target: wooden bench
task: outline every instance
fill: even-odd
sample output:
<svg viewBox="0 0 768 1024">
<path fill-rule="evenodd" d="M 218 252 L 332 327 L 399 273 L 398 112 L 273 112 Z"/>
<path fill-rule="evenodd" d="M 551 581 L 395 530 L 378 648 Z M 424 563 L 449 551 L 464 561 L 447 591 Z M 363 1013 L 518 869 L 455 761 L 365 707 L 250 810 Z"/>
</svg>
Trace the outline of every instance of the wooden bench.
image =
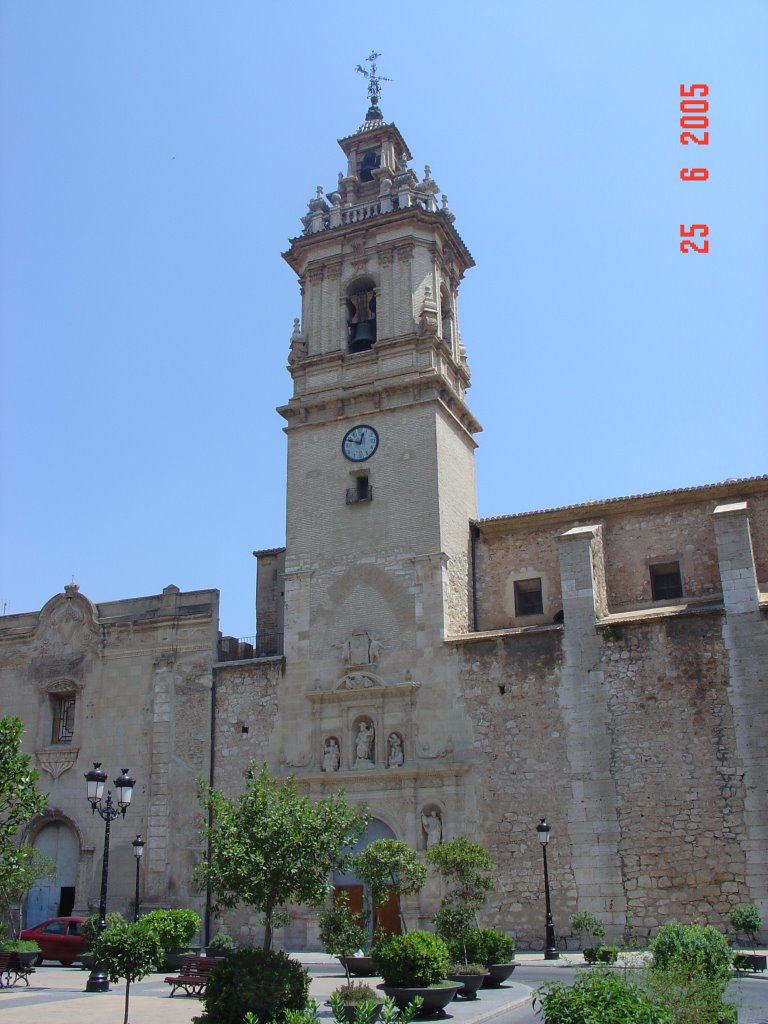
<svg viewBox="0 0 768 1024">
<path fill-rule="evenodd" d="M 34 972 L 35 968 L 22 962 L 16 952 L 12 951 L 0 951 L 0 988 L 15 986 L 20 979 L 24 981 L 27 986 L 29 985 L 28 976 Z"/>
<path fill-rule="evenodd" d="M 219 957 L 207 957 L 190 955 L 183 959 L 180 971 L 177 975 L 165 977 L 164 982 L 173 986 L 170 996 L 173 997 L 177 989 L 182 988 L 187 995 L 201 996 L 204 992 L 211 970 L 225 958 Z"/>
</svg>

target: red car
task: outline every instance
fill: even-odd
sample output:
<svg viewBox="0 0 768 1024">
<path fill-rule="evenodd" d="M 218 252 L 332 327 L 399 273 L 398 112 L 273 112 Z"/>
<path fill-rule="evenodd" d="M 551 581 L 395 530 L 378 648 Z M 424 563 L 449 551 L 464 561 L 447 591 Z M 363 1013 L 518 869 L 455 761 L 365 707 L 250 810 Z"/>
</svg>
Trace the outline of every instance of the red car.
<svg viewBox="0 0 768 1024">
<path fill-rule="evenodd" d="M 46 920 L 32 928 L 23 930 L 20 935 L 20 939 L 36 941 L 41 951 L 37 961 L 38 966 L 45 960 L 59 960 L 62 965 L 69 966 L 85 952 L 85 939 L 80 930 L 85 918 L 69 916 Z"/>
</svg>

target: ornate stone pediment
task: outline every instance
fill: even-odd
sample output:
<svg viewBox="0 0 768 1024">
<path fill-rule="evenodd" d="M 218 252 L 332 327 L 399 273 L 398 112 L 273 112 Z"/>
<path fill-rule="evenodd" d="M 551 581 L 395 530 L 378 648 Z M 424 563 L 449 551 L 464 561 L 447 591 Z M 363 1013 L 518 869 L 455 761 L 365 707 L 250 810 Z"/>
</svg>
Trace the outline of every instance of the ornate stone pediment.
<svg viewBox="0 0 768 1024">
<path fill-rule="evenodd" d="M 78 592 L 77 584 L 70 584 L 65 587 L 65 594 L 56 596 L 47 603 L 41 611 L 35 638 L 35 647 L 43 656 L 53 654 L 65 654 L 79 651 L 86 647 L 96 646 L 99 636 L 99 628 L 94 607 L 90 601 Z"/>
<path fill-rule="evenodd" d="M 348 690 L 380 689 L 386 686 L 385 682 L 378 676 L 370 672 L 361 671 L 347 673 L 338 683 L 335 687 L 335 691 Z"/>
</svg>

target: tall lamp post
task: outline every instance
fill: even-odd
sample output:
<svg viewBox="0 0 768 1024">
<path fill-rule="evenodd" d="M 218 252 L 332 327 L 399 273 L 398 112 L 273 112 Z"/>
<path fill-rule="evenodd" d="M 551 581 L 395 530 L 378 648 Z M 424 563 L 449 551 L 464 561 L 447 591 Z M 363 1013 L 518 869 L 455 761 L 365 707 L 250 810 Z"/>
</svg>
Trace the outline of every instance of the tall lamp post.
<svg viewBox="0 0 768 1024">
<path fill-rule="evenodd" d="M 139 872 L 141 860 L 144 851 L 145 841 L 138 834 L 132 844 L 133 850 L 136 861 L 135 903 L 134 921 L 137 922 L 139 919 L 139 909 L 140 891 L 139 893 L 140 877 Z"/>
<path fill-rule="evenodd" d="M 546 822 L 545 818 L 541 818 L 539 823 L 536 827 L 538 835 L 542 848 L 545 891 L 546 912 L 545 939 L 545 949 L 544 956 L 545 960 L 555 960 L 560 958 L 557 948 L 551 906 L 547 859 L 547 847 L 551 826 Z"/>
<path fill-rule="evenodd" d="M 135 780 L 129 776 L 127 769 L 122 769 L 121 775 L 113 781 L 118 795 L 116 806 L 112 800 L 112 793 L 108 789 L 106 801 L 102 802 L 104 787 L 108 774 L 102 770 L 100 762 L 94 762 L 93 768 L 85 774 L 87 786 L 87 798 L 91 805 L 93 815 L 97 812 L 105 823 L 105 833 L 99 911 L 99 919 L 97 923 L 98 935 L 102 934 L 106 928 L 106 910 L 110 832 L 111 822 L 120 815 L 124 816 L 131 802 Z M 108 974 L 97 964 L 93 967 L 86 986 L 86 992 L 102 992 L 109 991 Z"/>
</svg>

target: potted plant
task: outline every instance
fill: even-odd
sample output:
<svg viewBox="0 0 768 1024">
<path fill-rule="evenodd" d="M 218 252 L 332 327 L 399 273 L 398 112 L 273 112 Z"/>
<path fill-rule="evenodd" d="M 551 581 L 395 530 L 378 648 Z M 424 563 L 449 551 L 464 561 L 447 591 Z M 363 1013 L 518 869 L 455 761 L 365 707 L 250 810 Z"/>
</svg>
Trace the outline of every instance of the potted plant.
<svg viewBox="0 0 768 1024">
<path fill-rule="evenodd" d="M 468 960 L 486 965 L 490 975 L 482 981 L 483 987 L 496 988 L 509 978 L 516 966 L 514 959 L 515 942 L 511 937 L 495 929 L 485 928 L 474 928 L 469 930 L 464 941 Z"/>
<path fill-rule="evenodd" d="M 12 939 L 4 941 L 0 946 L 0 951 L 14 953 L 15 955 L 11 962 L 13 964 L 14 960 L 19 964 L 23 966 L 31 966 L 35 964 L 41 952 L 40 947 L 36 942 L 31 940 Z"/>
<path fill-rule="evenodd" d="M 334 896 L 333 905 L 319 914 L 319 926 L 320 938 L 325 950 L 328 954 L 337 956 L 343 966 L 349 983 L 351 973 L 357 976 L 374 974 L 370 956 L 358 955 L 358 951 L 362 951 L 367 943 L 369 936 L 364 913 L 352 912 L 349 907 L 349 893 L 344 890 L 338 890 Z"/>
<path fill-rule="evenodd" d="M 236 946 L 234 939 L 228 934 L 222 931 L 213 936 L 210 940 L 206 948 L 206 954 L 210 957 L 225 957 L 230 955 L 235 950 Z"/>
<path fill-rule="evenodd" d="M 477 992 L 484 982 L 491 974 L 485 965 L 459 961 L 451 964 L 447 975 L 448 979 L 459 983 L 461 987 L 457 990 L 456 997 L 472 1000 L 477 998 Z"/>
<path fill-rule="evenodd" d="M 426 1015 L 439 1012 L 451 1001 L 460 987 L 458 983 L 448 981 L 446 976 L 450 968 L 450 958 L 447 946 L 439 937 L 424 931 L 415 931 L 405 934 L 388 936 L 375 943 L 372 950 L 373 966 L 383 979 L 383 984 L 378 986 L 385 994 L 393 998 L 397 1007 L 402 1010 L 418 995 L 424 1000 L 420 1012 Z"/>
<path fill-rule="evenodd" d="M 82 970 L 92 970 L 95 964 L 95 959 L 91 951 L 100 934 L 98 927 L 98 914 L 90 914 L 82 923 L 80 931 L 85 940 L 85 951 L 79 958 Z M 116 911 L 106 913 L 106 930 L 118 924 L 126 923 L 121 913 Z"/>
<path fill-rule="evenodd" d="M 379 1017 L 383 1006 L 383 1002 L 371 987 L 361 982 L 349 982 L 336 990 L 331 994 L 330 1001 L 335 1019 L 340 1022 L 344 1021 L 348 1024 L 373 1024 Z"/>
<path fill-rule="evenodd" d="M 200 931 L 201 919 L 195 911 L 184 909 L 153 910 L 141 918 L 139 923 L 144 930 L 152 931 L 157 937 L 165 953 L 164 969 L 170 971 L 180 969 L 183 956 L 198 951 L 189 945 L 192 939 Z"/>
<path fill-rule="evenodd" d="M 746 935 L 753 948 L 751 953 L 740 951 L 734 953 L 734 967 L 738 970 L 745 970 L 749 969 L 754 972 L 766 970 L 766 954 L 756 954 L 757 936 L 762 926 L 761 916 L 756 905 L 739 905 L 732 908 L 729 915 L 730 924 L 736 934 L 742 933 Z"/>
<path fill-rule="evenodd" d="M 612 964 L 617 962 L 619 949 L 617 946 L 602 945 L 595 947 L 586 947 L 583 952 L 585 962 L 591 965 L 599 963 L 608 964 Z"/>
<path fill-rule="evenodd" d="M 586 911 L 579 911 L 570 916 L 570 924 L 573 931 L 578 937 L 580 946 L 584 949 L 585 960 L 590 963 L 594 961 L 588 959 L 587 954 L 590 949 L 595 948 L 594 945 L 585 948 L 582 939 L 584 935 L 589 936 L 594 939 L 601 939 L 605 937 L 605 928 L 603 923 L 600 919 L 590 912 Z"/>
<path fill-rule="evenodd" d="M 446 943 L 453 961 L 448 976 L 450 980 L 459 981 L 462 986 L 456 995 L 468 999 L 476 998 L 477 991 L 490 972 L 483 964 L 471 963 L 467 951 L 467 938 L 476 927 L 474 910 L 468 906 L 449 906 L 443 900 L 443 905 L 433 918 L 436 934 Z"/>
</svg>

